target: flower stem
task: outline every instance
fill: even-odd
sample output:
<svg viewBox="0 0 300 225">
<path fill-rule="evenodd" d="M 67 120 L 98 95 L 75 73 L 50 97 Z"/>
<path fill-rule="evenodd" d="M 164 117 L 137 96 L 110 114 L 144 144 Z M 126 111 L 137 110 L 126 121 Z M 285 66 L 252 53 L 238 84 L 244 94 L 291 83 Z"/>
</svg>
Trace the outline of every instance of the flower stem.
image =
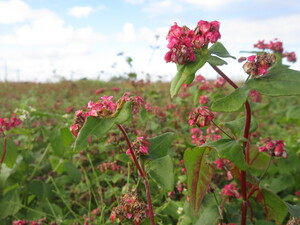
<svg viewBox="0 0 300 225">
<path fill-rule="evenodd" d="M 147 201 L 148 202 L 149 216 L 151 224 L 151 225 L 155 225 L 154 215 L 152 203 L 150 189 L 148 181 L 146 177 L 146 174 L 144 170 L 143 170 L 136 157 L 130 141 L 128 136 L 125 130 L 122 125 L 117 124 L 117 126 L 120 130 L 125 138 L 126 141 L 131 155 L 135 165 L 137 168 L 141 177 L 143 178 L 146 191 Z"/>
<path fill-rule="evenodd" d="M 6 151 L 7 145 L 7 140 L 5 135 L 4 134 L 3 141 L 3 151 L 2 156 L 0 161 L 0 165 L 3 163 L 6 155 L 7 149 Z"/>
<path fill-rule="evenodd" d="M 233 140 L 235 139 L 229 135 L 226 131 L 219 126 L 212 120 L 211 122 L 215 125 L 213 126 L 215 126 L 220 130 L 228 137 Z"/>
<path fill-rule="evenodd" d="M 251 114 L 251 110 L 250 105 L 248 101 L 246 101 L 244 105 L 245 105 L 246 120 L 244 130 L 244 135 L 243 135 L 247 140 L 247 141 L 243 143 L 243 150 L 245 159 L 248 165 L 249 164 L 250 148 L 250 134 Z M 240 176 L 241 188 L 243 203 L 242 201 L 241 212 L 241 225 L 246 225 L 247 211 L 247 196 L 246 175 L 246 171 L 240 171 Z M 237 89 L 238 87 L 231 79 L 216 66 L 210 64 L 213 69 L 230 84 L 233 88 Z"/>
</svg>

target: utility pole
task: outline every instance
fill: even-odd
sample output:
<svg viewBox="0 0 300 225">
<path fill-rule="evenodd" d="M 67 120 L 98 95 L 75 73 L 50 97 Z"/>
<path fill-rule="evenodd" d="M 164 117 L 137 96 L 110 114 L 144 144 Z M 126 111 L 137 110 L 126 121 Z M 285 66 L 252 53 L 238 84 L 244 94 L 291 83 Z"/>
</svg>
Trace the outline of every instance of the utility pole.
<svg viewBox="0 0 300 225">
<path fill-rule="evenodd" d="M 4 60 L 4 81 L 7 82 L 8 75 L 8 71 L 7 62 L 8 61 Z"/>
</svg>

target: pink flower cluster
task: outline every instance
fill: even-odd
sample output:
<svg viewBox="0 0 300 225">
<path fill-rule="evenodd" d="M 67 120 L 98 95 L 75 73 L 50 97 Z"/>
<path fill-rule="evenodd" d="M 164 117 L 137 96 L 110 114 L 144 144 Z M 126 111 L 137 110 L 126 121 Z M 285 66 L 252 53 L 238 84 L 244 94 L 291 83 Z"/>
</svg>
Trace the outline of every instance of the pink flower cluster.
<svg viewBox="0 0 300 225">
<path fill-rule="evenodd" d="M 16 225 L 38 225 L 47 224 L 45 223 L 47 222 L 46 218 L 41 218 L 43 219 L 39 219 L 38 221 L 33 221 L 21 220 L 17 220 L 13 221 L 13 223 L 11 224 Z M 50 223 L 46 223 L 48 224 L 53 225 L 57 225 L 57 223 L 53 222 Z"/>
<path fill-rule="evenodd" d="M 260 49 L 264 50 L 267 49 L 271 50 L 275 53 L 279 53 L 284 55 L 283 56 L 283 57 L 287 57 L 287 60 L 290 62 L 296 62 L 296 56 L 295 52 L 285 52 L 283 53 L 284 49 L 283 47 L 283 43 L 279 41 L 278 40 L 278 39 L 273 40 L 275 41 L 270 41 L 269 43 L 265 43 L 265 41 L 264 40 L 260 41 L 257 42 L 259 43 L 254 44 L 254 47 Z"/>
<path fill-rule="evenodd" d="M 14 127 L 15 127 L 21 124 L 23 122 L 18 118 L 17 118 L 16 114 L 12 114 L 11 116 L 13 117 L 9 118 L 0 118 L 0 134 L 4 132 L 5 131 L 7 131 Z"/>
<path fill-rule="evenodd" d="M 167 46 L 170 50 L 166 53 L 165 58 L 166 62 L 172 62 L 180 64 L 184 64 L 188 62 L 192 62 L 196 60 L 195 51 L 196 49 L 200 49 L 206 46 L 210 43 L 215 43 L 221 36 L 219 32 L 220 23 L 217 21 L 213 21 L 211 22 L 200 20 L 197 25 L 194 31 L 189 29 L 187 26 L 179 27 L 176 22 L 174 24 L 170 29 L 167 36 L 168 44 Z"/>
<path fill-rule="evenodd" d="M 120 199 L 120 204 L 116 207 L 114 207 L 111 213 L 110 218 L 113 223 L 117 218 L 122 222 L 127 219 L 128 220 L 132 220 L 133 224 L 136 225 L 140 225 L 144 219 L 148 217 L 148 211 L 147 206 L 144 202 L 140 202 L 136 193 L 127 193 L 129 194 L 124 194 Z"/>
<path fill-rule="evenodd" d="M 211 141 L 215 141 L 221 139 L 221 135 L 219 135 L 219 129 L 213 129 L 213 127 L 211 126 L 206 129 L 206 136 L 203 131 L 202 131 L 198 128 L 191 128 L 190 131 L 192 140 L 192 144 L 199 146 L 200 146 L 205 143 L 205 142 L 209 140 Z"/>
<path fill-rule="evenodd" d="M 209 97 L 206 95 L 201 95 L 199 99 L 199 103 L 205 105 L 209 102 Z"/>
<path fill-rule="evenodd" d="M 222 87 L 226 84 L 226 80 L 224 78 L 220 77 L 214 82 L 214 87 L 217 88 Z"/>
<path fill-rule="evenodd" d="M 141 136 L 142 137 L 137 137 L 137 141 L 132 143 L 132 147 L 136 154 L 137 153 L 139 155 L 141 153 L 145 155 L 149 154 L 148 153 L 150 143 L 145 137 Z M 129 148 L 126 152 L 126 154 L 130 155 L 131 153 L 130 154 L 130 150 Z"/>
<path fill-rule="evenodd" d="M 216 164 L 217 169 L 221 170 L 222 169 L 230 164 L 232 163 L 228 160 L 223 158 L 219 158 L 219 159 L 214 161 L 215 166 Z"/>
<path fill-rule="evenodd" d="M 252 55 L 247 58 L 248 60 L 243 66 L 245 72 L 254 77 L 256 77 L 267 74 L 268 72 L 268 68 L 269 68 L 276 62 L 276 58 L 274 54 L 264 53 L 260 55 Z"/>
<path fill-rule="evenodd" d="M 287 158 L 288 156 L 287 152 L 284 148 L 285 145 L 284 144 L 283 140 L 275 140 L 267 139 L 267 142 L 265 146 L 259 147 L 259 152 L 267 152 L 270 156 L 274 157 L 278 157 Z"/>
<path fill-rule="evenodd" d="M 239 198 L 240 196 L 239 191 L 238 193 L 238 188 L 233 184 L 227 184 L 229 185 L 225 185 L 221 191 L 221 194 L 224 196 Z"/>
<path fill-rule="evenodd" d="M 214 118 L 214 114 L 211 112 L 207 106 L 204 106 L 193 110 L 189 115 L 189 120 L 188 122 L 190 126 L 195 125 L 196 125 L 199 127 L 203 127 L 208 126 L 213 119 Z"/>
<path fill-rule="evenodd" d="M 101 118 L 106 118 L 114 114 L 121 105 L 125 102 L 132 101 L 131 109 L 134 114 L 138 112 L 140 108 L 144 105 L 144 102 L 142 98 L 137 96 L 131 97 L 129 92 L 126 92 L 116 103 L 112 100 L 114 96 L 104 96 L 100 98 L 101 99 L 95 102 L 91 101 L 90 101 L 87 106 L 87 113 L 82 110 L 77 110 L 75 113 L 75 121 L 73 125 L 71 125 L 70 130 L 75 137 L 77 137 L 80 130 L 84 124 L 85 121 L 87 117 L 91 116 Z"/>
</svg>

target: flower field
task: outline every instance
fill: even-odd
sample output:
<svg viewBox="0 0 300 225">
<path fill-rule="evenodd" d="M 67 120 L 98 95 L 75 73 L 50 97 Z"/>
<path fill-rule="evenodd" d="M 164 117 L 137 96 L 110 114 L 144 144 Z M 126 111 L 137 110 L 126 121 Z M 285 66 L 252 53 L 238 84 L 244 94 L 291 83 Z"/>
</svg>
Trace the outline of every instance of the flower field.
<svg viewBox="0 0 300 225">
<path fill-rule="evenodd" d="M 92 224 L 177 225 L 278 225 L 282 224 L 295 225 L 300 223 L 300 72 L 291 69 L 282 62 L 284 57 L 289 62 L 296 62 L 295 53 L 283 51 L 282 42 L 275 40 L 268 43 L 260 41 L 253 46 L 259 49 L 254 55 L 238 59 L 246 74 L 245 81 L 233 82 L 219 67 L 228 63 L 221 58 L 234 58 L 218 40 L 221 36 L 219 29 L 220 23 L 216 21 L 210 22 L 200 20 L 194 30 L 174 24 L 167 35 L 168 51 L 165 56 L 166 62 L 176 63 L 178 72 L 170 83 L 144 81 L 129 77 L 126 81 L 104 82 L 92 80 L 64 81 L 57 83 L 0 83 L 0 165 L 0 224 L 27 225 L 59 224 L 86 225 Z M 198 70 L 207 63 L 220 77 L 216 80 L 207 80 Z"/>
</svg>

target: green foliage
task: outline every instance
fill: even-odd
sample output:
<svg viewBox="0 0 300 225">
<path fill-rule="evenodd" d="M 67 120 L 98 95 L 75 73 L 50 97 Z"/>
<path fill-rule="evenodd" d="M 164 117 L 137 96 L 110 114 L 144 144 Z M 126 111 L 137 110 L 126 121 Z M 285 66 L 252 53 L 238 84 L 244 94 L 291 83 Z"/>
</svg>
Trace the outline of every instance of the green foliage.
<svg viewBox="0 0 300 225">
<path fill-rule="evenodd" d="M 148 170 L 151 177 L 161 186 L 166 190 L 164 191 L 169 191 L 173 190 L 174 186 L 174 184 L 173 163 L 171 157 L 168 155 L 161 157 L 150 161 L 147 166 L 147 170 Z"/>
<path fill-rule="evenodd" d="M 187 149 L 184 154 L 184 162 L 186 170 L 187 175 L 187 179 L 188 193 L 189 194 L 191 207 L 195 215 L 197 215 L 200 209 L 202 201 L 209 187 L 209 183 L 211 182 L 212 177 L 214 173 L 214 167 L 206 161 L 206 155 L 209 154 L 209 149 L 203 147 L 201 148 L 197 147 L 192 149 Z"/>
<path fill-rule="evenodd" d="M 220 158 L 224 158 L 229 160 L 235 164 L 236 166 L 242 170 L 246 170 L 247 169 L 247 165 L 244 158 L 243 150 L 242 145 L 239 141 L 228 139 L 222 139 L 215 141 L 206 143 L 201 147 L 209 147 L 214 149 L 217 151 Z"/>
<path fill-rule="evenodd" d="M 233 56 L 231 56 L 227 50 L 221 42 L 217 42 L 213 44 L 208 50 L 209 54 L 213 54 L 223 58 L 227 58 L 229 57 L 235 59 L 237 59 Z"/>
<path fill-rule="evenodd" d="M 176 75 L 173 79 L 171 83 L 170 91 L 171 97 L 173 97 L 178 94 L 178 93 L 180 89 L 184 83 L 188 84 L 192 83 L 195 77 L 195 73 L 206 63 L 207 59 L 207 55 L 206 55 L 203 53 L 199 54 L 198 52 L 196 55 L 196 60 L 193 62 L 188 63 L 184 65 L 177 65 L 177 71 L 178 71 Z"/>
<path fill-rule="evenodd" d="M 16 161 L 18 153 L 17 152 L 17 147 L 13 141 L 9 139 L 7 139 L 6 142 L 6 154 L 4 159 L 4 163 L 8 168 L 12 168 L 14 165 Z M 1 157 L 4 153 L 4 140 L 0 139 L 0 155 Z"/>
<path fill-rule="evenodd" d="M 149 151 L 149 156 L 151 159 L 155 159 L 163 157 L 167 155 L 168 155 L 172 142 L 174 139 L 174 133 L 169 132 L 161 135 L 157 136 L 153 138 L 149 138 L 148 141 L 150 142 Z"/>
<path fill-rule="evenodd" d="M 94 135 L 99 138 L 101 137 L 109 131 L 114 125 L 123 123 L 129 119 L 131 115 L 131 102 L 126 102 L 123 107 L 118 109 L 118 111 L 112 116 L 114 117 L 104 118 L 88 117 L 79 133 L 79 134 L 76 140 L 74 150 L 77 151 L 84 149 L 87 146 L 88 142 L 88 138 L 92 135 Z"/>
<path fill-rule="evenodd" d="M 253 78 L 249 80 L 241 87 L 235 90 L 230 94 L 226 96 L 216 100 L 212 105 L 212 110 L 218 112 L 231 112 L 238 111 L 243 105 L 246 101 L 248 97 L 250 90 L 254 89 L 260 92 L 261 94 L 269 96 L 281 96 L 300 95 L 300 91 L 299 87 L 300 83 L 300 71 L 292 70 L 287 67 L 283 65 L 277 65 L 272 68 L 269 73 L 265 75 L 258 78 Z"/>
</svg>

